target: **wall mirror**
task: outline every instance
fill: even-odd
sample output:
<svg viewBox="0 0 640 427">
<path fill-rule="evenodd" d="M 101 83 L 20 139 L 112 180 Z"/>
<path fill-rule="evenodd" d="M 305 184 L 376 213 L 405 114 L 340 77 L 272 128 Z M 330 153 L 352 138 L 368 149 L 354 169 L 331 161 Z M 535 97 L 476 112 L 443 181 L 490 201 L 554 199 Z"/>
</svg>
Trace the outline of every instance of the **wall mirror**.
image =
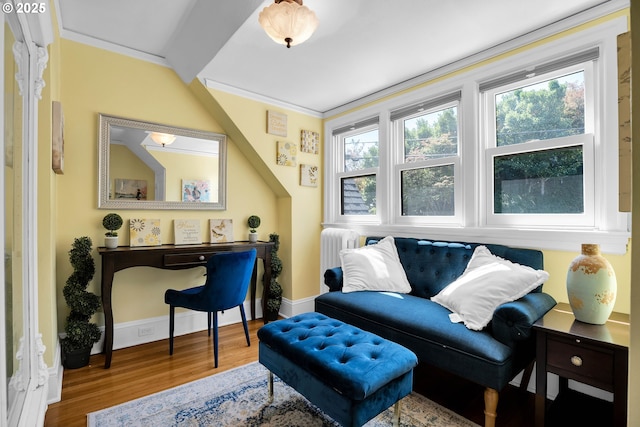
<svg viewBox="0 0 640 427">
<path fill-rule="evenodd" d="M 149 209 L 226 210 L 226 135 L 128 119 L 100 114 L 99 119 L 99 178 L 98 207 L 107 209 Z"/>
</svg>

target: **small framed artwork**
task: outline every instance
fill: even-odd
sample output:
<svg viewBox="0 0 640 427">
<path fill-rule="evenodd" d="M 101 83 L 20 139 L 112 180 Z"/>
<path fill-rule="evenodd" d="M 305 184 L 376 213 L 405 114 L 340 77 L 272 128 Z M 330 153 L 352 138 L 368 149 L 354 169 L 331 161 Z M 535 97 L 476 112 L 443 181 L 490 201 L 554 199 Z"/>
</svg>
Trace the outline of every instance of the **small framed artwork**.
<svg viewBox="0 0 640 427">
<path fill-rule="evenodd" d="M 314 165 L 304 164 L 300 164 L 300 185 L 310 187 L 317 187 L 318 185 L 319 173 L 318 166 Z"/>
<path fill-rule="evenodd" d="M 202 240 L 200 236 L 201 227 L 201 223 L 199 219 L 174 219 L 174 225 L 175 245 L 198 244 L 202 243 Z"/>
<path fill-rule="evenodd" d="M 195 203 L 204 202 L 210 202 L 210 180 L 188 180 L 182 179 L 182 202 L 191 202 Z"/>
<path fill-rule="evenodd" d="M 161 234 L 160 219 L 151 219 L 140 218 L 136 219 L 130 219 L 130 247 L 147 246 L 157 246 L 161 245 Z"/>
<path fill-rule="evenodd" d="M 301 152 L 307 153 L 318 154 L 319 150 L 319 133 L 317 132 L 306 130 L 301 130 Z"/>
<path fill-rule="evenodd" d="M 210 227 L 210 243 L 225 243 L 234 241 L 233 227 L 233 223 L 232 219 L 210 219 L 209 223 Z"/>
<path fill-rule="evenodd" d="M 293 143 L 282 141 L 277 141 L 277 164 L 285 166 L 297 166 L 297 145 Z"/>
<path fill-rule="evenodd" d="M 287 135 L 287 115 L 279 112 L 268 110 L 267 113 L 267 133 L 274 135 L 286 137 Z"/>
<path fill-rule="evenodd" d="M 147 200 L 147 180 L 125 179 L 116 178 L 114 181 L 114 199 Z"/>
<path fill-rule="evenodd" d="M 53 101 L 52 104 L 52 169 L 57 174 L 63 174 L 64 162 L 64 118 L 61 103 L 57 101 Z"/>
</svg>

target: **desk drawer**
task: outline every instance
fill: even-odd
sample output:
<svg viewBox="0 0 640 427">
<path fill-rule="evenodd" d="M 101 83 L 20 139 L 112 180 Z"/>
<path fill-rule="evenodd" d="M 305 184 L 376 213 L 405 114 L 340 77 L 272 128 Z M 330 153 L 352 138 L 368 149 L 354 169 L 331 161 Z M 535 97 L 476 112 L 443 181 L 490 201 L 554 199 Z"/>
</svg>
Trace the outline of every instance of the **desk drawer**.
<svg viewBox="0 0 640 427">
<path fill-rule="evenodd" d="M 201 265 L 205 265 L 209 257 L 210 257 L 214 254 L 212 253 L 193 252 L 195 253 L 166 254 L 164 256 L 164 265 L 169 267 L 172 266 L 184 266 L 191 265 L 196 266 Z"/>
<path fill-rule="evenodd" d="M 603 387 L 610 389 L 613 383 L 614 353 L 609 351 L 585 344 L 576 340 L 562 339 L 553 337 L 549 337 L 547 343 L 547 366 L 561 369 L 560 375 L 592 385 Z"/>
</svg>

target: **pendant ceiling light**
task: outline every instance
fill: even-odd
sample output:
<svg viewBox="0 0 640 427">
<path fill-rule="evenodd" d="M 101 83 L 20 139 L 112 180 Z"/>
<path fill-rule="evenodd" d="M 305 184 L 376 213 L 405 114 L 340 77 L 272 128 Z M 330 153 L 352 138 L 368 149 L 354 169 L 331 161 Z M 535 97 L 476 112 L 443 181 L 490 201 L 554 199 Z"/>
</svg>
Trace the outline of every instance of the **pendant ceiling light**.
<svg viewBox="0 0 640 427">
<path fill-rule="evenodd" d="M 319 22 L 314 12 L 304 6 L 302 0 L 275 0 L 275 2 L 262 10 L 259 15 L 258 21 L 268 35 L 276 42 L 287 46 L 287 48 L 303 43 L 311 36 L 318 26 Z"/>
<path fill-rule="evenodd" d="M 171 134 L 156 132 L 151 132 L 150 134 L 150 138 L 156 143 L 160 145 L 164 146 L 172 144 L 175 140 L 176 136 Z"/>
</svg>

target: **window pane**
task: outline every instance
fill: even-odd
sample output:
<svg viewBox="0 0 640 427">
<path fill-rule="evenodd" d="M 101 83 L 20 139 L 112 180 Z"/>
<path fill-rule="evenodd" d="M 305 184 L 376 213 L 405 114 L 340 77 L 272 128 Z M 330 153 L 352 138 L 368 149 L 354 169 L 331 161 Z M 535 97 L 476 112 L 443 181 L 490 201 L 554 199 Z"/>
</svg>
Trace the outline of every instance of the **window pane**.
<svg viewBox="0 0 640 427">
<path fill-rule="evenodd" d="M 373 167 L 378 167 L 378 129 L 373 130 L 361 133 L 344 138 L 344 171 L 353 171 Z"/>
<path fill-rule="evenodd" d="M 584 213 L 583 154 L 582 146 L 572 147 L 495 157 L 494 162 L 494 213 L 543 214 Z"/>
<path fill-rule="evenodd" d="M 402 215 L 423 216 L 453 216 L 455 212 L 454 199 L 454 165 L 445 165 L 443 166 L 406 170 L 401 172 L 402 210 Z"/>
<path fill-rule="evenodd" d="M 405 162 L 407 163 L 457 155 L 458 149 L 458 133 L 457 110 L 456 106 L 409 119 L 404 120 L 404 144 Z"/>
<path fill-rule="evenodd" d="M 533 140 L 543 140 L 580 134 L 584 134 L 584 71 L 575 73 L 505 92 L 495 96 L 496 116 L 496 145 L 501 146 L 522 143 Z"/>
<path fill-rule="evenodd" d="M 376 215 L 376 175 L 361 176 L 363 177 L 343 178 L 341 182 L 342 215 Z"/>
</svg>

